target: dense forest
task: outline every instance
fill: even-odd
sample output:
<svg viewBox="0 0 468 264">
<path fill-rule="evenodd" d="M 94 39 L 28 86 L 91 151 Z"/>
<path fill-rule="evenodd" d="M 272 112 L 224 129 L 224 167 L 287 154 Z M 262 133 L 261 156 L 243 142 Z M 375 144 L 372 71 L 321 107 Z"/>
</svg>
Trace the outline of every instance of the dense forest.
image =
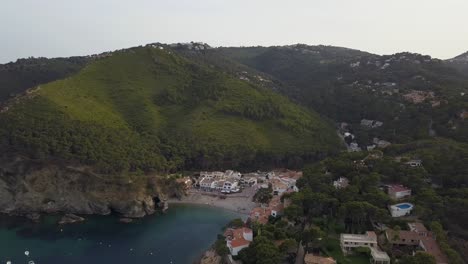
<svg viewBox="0 0 468 264">
<path fill-rule="evenodd" d="M 164 172 L 183 169 L 240 168 L 271 166 L 301 167 L 305 161 L 318 159 L 339 149 L 340 143 L 331 125 L 320 118 L 318 114 L 294 104 L 284 97 L 267 89 L 213 69 L 201 63 L 193 62 L 172 52 L 150 46 L 119 51 L 89 64 L 76 75 L 39 86 L 29 92 L 27 96 L 12 100 L 0 117 L 0 121 L 3 125 L 0 129 L 2 151 L 25 154 L 35 159 L 46 160 L 51 156 L 95 166 L 103 173 L 111 173 L 140 170 L 145 172 L 154 171 Z"/>
</svg>

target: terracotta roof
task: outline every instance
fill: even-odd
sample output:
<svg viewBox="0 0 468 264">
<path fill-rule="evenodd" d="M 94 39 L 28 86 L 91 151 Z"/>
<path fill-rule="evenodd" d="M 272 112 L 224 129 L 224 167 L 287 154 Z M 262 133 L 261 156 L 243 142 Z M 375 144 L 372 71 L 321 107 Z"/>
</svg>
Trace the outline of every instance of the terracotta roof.
<svg viewBox="0 0 468 264">
<path fill-rule="evenodd" d="M 390 229 L 389 229 L 384 232 L 386 232 L 386 236 L 390 243 L 394 244 L 403 245 L 418 245 L 422 237 L 419 233 L 410 231 L 403 230 L 398 232 L 394 230 Z"/>
<path fill-rule="evenodd" d="M 230 239 L 230 243 L 233 248 L 242 246 L 249 245 L 251 241 L 246 240 L 244 237 L 244 233 L 252 233 L 252 230 L 248 228 L 244 227 L 242 228 L 232 229 L 232 238 Z"/>
<path fill-rule="evenodd" d="M 391 184 L 393 185 L 388 185 L 388 192 L 391 193 L 406 191 L 408 191 L 412 190 L 402 185 L 396 184 Z"/>
<path fill-rule="evenodd" d="M 428 231 L 424 225 L 424 224 L 418 222 L 414 222 L 412 223 L 408 223 L 408 225 L 411 231 L 418 232 L 426 232 Z"/>
<path fill-rule="evenodd" d="M 334 259 L 330 257 L 326 257 L 318 256 L 307 253 L 304 258 L 304 263 L 307 264 L 335 264 L 337 263 Z"/>
<path fill-rule="evenodd" d="M 448 260 L 446 256 L 441 250 L 438 244 L 434 238 L 430 237 L 424 237 L 421 241 L 426 252 L 427 253 L 435 257 L 436 261 L 436 263 L 440 264 L 444 264 L 448 263 Z"/>
<path fill-rule="evenodd" d="M 366 234 L 369 238 L 374 239 L 376 240 L 377 238 L 377 236 L 375 232 L 373 231 L 367 231 Z"/>
<path fill-rule="evenodd" d="M 250 213 L 250 218 L 255 221 L 260 222 L 258 223 L 264 224 L 268 223 L 269 216 L 271 215 L 271 210 L 267 208 L 255 207 L 257 208 L 252 209 Z"/>
</svg>

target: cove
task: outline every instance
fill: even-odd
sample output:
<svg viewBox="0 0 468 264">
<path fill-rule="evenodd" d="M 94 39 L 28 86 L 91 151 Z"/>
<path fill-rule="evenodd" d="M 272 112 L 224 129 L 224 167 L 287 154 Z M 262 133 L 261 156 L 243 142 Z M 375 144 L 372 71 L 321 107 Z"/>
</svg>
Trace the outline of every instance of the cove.
<svg viewBox="0 0 468 264">
<path fill-rule="evenodd" d="M 89 216 L 85 222 L 67 225 L 57 225 L 57 217 L 47 216 L 39 223 L 33 223 L 23 219 L 1 216 L 0 221 L 0 264 L 9 261 L 13 264 L 20 263 L 27 263 L 32 260 L 37 264 L 45 263 L 49 264 L 116 263 L 136 264 L 151 263 L 171 263 L 192 264 L 216 239 L 216 235 L 222 233 L 222 227 L 234 218 L 241 217 L 237 213 L 207 206 L 178 204 L 172 205 L 165 214 L 146 217 L 129 224 L 120 223 L 117 217 L 109 216 Z M 24 254 L 25 250 L 30 252 L 29 257 Z"/>
</svg>

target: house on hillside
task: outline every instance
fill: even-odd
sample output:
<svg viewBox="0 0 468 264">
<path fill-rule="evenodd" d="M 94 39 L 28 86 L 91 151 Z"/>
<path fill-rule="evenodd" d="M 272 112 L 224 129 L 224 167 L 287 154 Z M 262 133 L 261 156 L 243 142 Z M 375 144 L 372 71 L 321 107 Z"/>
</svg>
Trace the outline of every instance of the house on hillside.
<svg viewBox="0 0 468 264">
<path fill-rule="evenodd" d="M 244 227 L 240 228 L 234 229 L 229 229 L 223 234 L 226 238 L 226 244 L 232 256 L 236 256 L 241 250 L 248 247 L 253 240 L 253 232 L 251 229 Z"/>
<path fill-rule="evenodd" d="M 413 167 L 418 167 L 422 166 L 422 160 L 418 159 L 415 159 L 411 160 L 405 163 L 405 164 L 410 166 Z"/>
<path fill-rule="evenodd" d="M 361 247 L 366 247 L 370 249 L 371 253 L 372 263 L 377 264 L 390 264 L 390 258 L 386 252 L 380 250 L 378 246 L 376 233 L 372 231 L 368 231 L 364 234 L 340 234 L 340 245 L 342 250 L 345 255 L 349 253 L 356 248 Z"/>
<path fill-rule="evenodd" d="M 375 232 L 371 231 L 368 231 L 364 234 L 341 234 L 340 237 L 340 245 L 343 252 L 345 254 L 349 253 L 349 252 L 358 247 L 378 247 L 377 240 L 377 236 Z"/>
<path fill-rule="evenodd" d="M 387 240 L 394 248 L 399 249 L 403 247 L 408 248 L 414 251 L 420 250 L 425 252 L 433 256 L 436 260 L 436 264 L 448 264 L 447 256 L 444 254 L 437 243 L 435 235 L 432 232 L 428 231 L 422 223 L 408 223 L 409 230 L 404 230 L 396 231 L 388 228 L 385 232 L 385 236 Z"/>
<path fill-rule="evenodd" d="M 345 188 L 348 186 L 349 186 L 349 180 L 345 177 L 340 177 L 340 178 L 334 181 L 333 180 L 333 185 L 336 189 L 340 189 Z"/>
<path fill-rule="evenodd" d="M 387 141 L 377 138 L 373 138 L 373 143 L 379 148 L 385 148 L 391 145 L 391 143 Z"/>
<path fill-rule="evenodd" d="M 379 127 L 383 125 L 383 122 L 375 120 L 362 119 L 360 125 L 369 128 L 375 128 Z"/>
<path fill-rule="evenodd" d="M 358 143 L 354 142 L 353 142 L 349 144 L 349 150 L 347 151 L 352 152 L 358 152 L 362 151 L 361 147 L 359 147 Z"/>
<path fill-rule="evenodd" d="M 411 189 L 399 184 L 390 184 L 392 185 L 387 185 L 387 192 L 389 196 L 393 199 L 397 200 L 410 197 L 411 195 Z"/>
</svg>

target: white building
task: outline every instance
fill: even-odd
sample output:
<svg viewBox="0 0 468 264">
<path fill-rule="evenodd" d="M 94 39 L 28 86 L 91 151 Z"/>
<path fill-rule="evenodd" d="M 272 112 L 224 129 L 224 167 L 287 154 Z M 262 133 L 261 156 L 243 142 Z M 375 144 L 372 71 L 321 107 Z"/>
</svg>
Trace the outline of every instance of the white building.
<svg viewBox="0 0 468 264">
<path fill-rule="evenodd" d="M 237 188 L 238 186 L 238 181 L 235 181 L 225 180 L 222 189 L 225 190 L 232 190 Z"/>
<path fill-rule="evenodd" d="M 371 247 L 371 252 L 372 264 L 390 264 L 390 258 L 386 252 L 382 251 L 377 248 Z"/>
<path fill-rule="evenodd" d="M 422 166 L 422 160 L 411 160 L 407 162 L 406 163 L 406 164 L 412 167 L 418 167 Z"/>
<path fill-rule="evenodd" d="M 215 179 L 211 178 L 208 178 L 206 177 L 202 179 L 199 184 L 200 184 L 200 187 L 204 189 L 212 189 L 216 187 L 217 181 Z"/>
<path fill-rule="evenodd" d="M 378 246 L 376 233 L 372 231 L 367 231 L 366 233 L 361 235 L 357 234 L 340 234 L 340 245 L 342 250 L 345 255 L 354 249 L 360 247 L 365 247 L 370 248 L 371 252 L 372 262 L 374 264 L 390 264 L 390 258 L 386 252 L 380 250 Z"/>
<path fill-rule="evenodd" d="M 348 179 L 344 177 L 340 177 L 339 179 L 334 181 L 333 184 L 333 186 L 337 189 L 345 188 L 349 185 L 349 181 Z"/>
<path fill-rule="evenodd" d="M 231 170 L 226 170 L 226 172 L 224 174 L 225 177 L 230 178 L 240 179 L 242 175 L 240 172 L 238 172 Z"/>
<path fill-rule="evenodd" d="M 413 204 L 409 203 L 401 203 L 397 204 L 388 206 L 392 217 L 398 217 L 405 216 L 410 214 L 414 207 Z"/>
<path fill-rule="evenodd" d="M 357 247 L 367 247 L 371 248 L 375 247 L 376 248 L 378 247 L 377 242 L 377 235 L 372 231 L 368 231 L 364 234 L 341 234 L 340 237 L 340 245 L 343 252 L 345 254 Z"/>
<path fill-rule="evenodd" d="M 220 178 L 224 177 L 225 173 L 220 171 L 201 171 L 200 173 L 200 177 L 205 178 Z"/>
</svg>

